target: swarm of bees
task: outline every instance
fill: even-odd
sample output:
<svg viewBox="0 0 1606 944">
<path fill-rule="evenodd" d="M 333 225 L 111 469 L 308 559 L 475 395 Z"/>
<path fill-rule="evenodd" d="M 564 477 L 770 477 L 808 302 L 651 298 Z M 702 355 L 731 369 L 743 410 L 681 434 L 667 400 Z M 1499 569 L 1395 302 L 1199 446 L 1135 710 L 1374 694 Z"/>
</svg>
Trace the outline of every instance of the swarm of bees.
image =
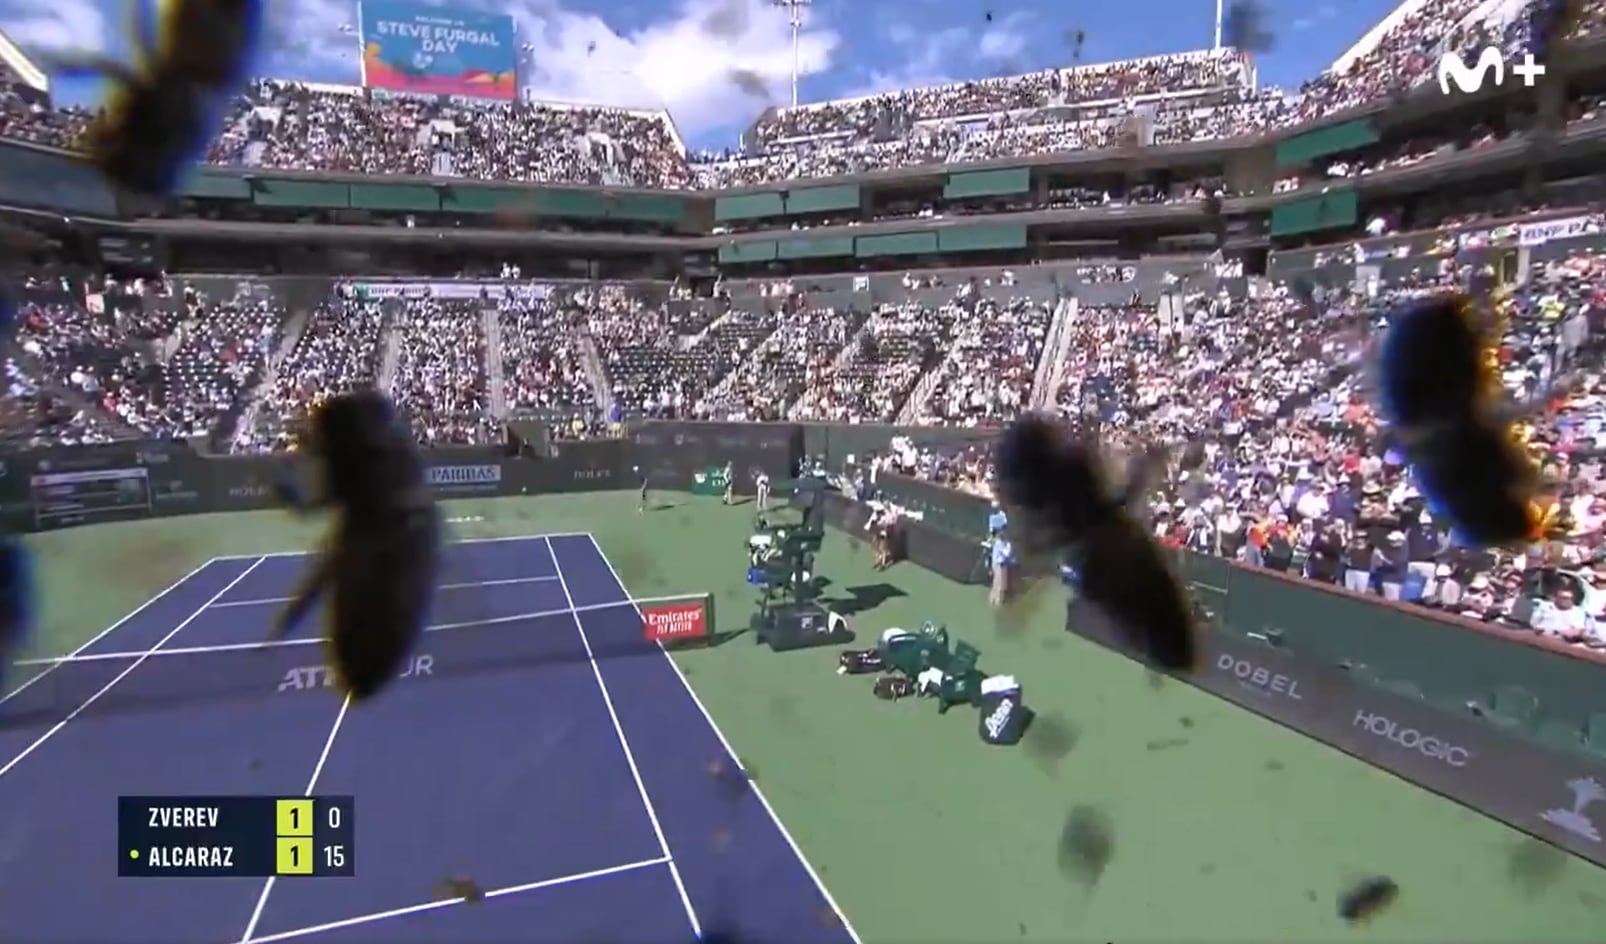
<svg viewBox="0 0 1606 944">
<path fill-rule="evenodd" d="M 326 610 L 325 637 L 328 661 L 339 689 L 355 703 L 373 697 L 395 679 L 422 632 L 440 558 L 440 516 L 424 478 L 424 462 L 410 431 L 381 393 L 368 390 L 331 397 L 314 409 L 302 449 L 315 465 L 316 494 L 308 498 L 286 484 L 280 492 L 294 510 L 306 513 L 327 507 L 337 515 L 321 552 L 275 622 L 274 637 L 281 638 L 296 627 L 327 590 L 332 598 Z"/>
<path fill-rule="evenodd" d="M 1152 452 L 1139 460 L 1126 488 L 1118 493 L 1107 480 L 1103 457 L 1095 441 L 1041 417 L 1028 417 L 1017 422 L 1000 441 L 994 454 L 1001 497 L 1014 512 L 1010 517 L 1073 563 L 1079 577 L 1078 592 L 1113 621 L 1137 655 L 1166 672 L 1190 672 L 1200 664 L 1202 645 L 1187 593 L 1167 562 L 1163 551 L 1127 507 L 1144 493 L 1148 473 L 1163 460 L 1163 453 Z"/>
<path fill-rule="evenodd" d="M 161 197 L 175 190 L 191 161 L 203 150 L 214 133 L 222 103 L 243 84 L 261 27 L 262 11 L 258 0 L 174 0 L 164 5 L 159 24 L 149 2 L 136 5 L 133 43 L 138 57 L 133 65 L 95 56 L 59 57 L 57 64 L 65 70 L 113 78 L 118 87 L 83 142 L 102 176 L 130 193 Z"/>
<path fill-rule="evenodd" d="M 1467 295 L 1442 295 L 1419 302 L 1395 316 L 1381 347 L 1378 382 L 1381 406 L 1431 508 L 1446 517 L 1464 538 L 1485 547 L 1513 546 L 1531 539 L 1538 524 L 1532 501 L 1538 486 L 1537 469 L 1510 434 L 1511 418 L 1497 397 L 1499 389 L 1491 367 L 1489 333 L 1478 325 L 1476 306 Z"/>
</svg>

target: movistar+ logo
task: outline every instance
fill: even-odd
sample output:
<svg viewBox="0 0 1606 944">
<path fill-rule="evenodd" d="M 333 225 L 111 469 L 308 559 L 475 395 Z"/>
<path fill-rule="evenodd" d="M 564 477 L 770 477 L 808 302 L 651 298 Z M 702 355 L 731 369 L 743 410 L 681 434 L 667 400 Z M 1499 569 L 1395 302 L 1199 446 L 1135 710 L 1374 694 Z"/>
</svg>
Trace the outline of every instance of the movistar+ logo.
<svg viewBox="0 0 1606 944">
<path fill-rule="evenodd" d="M 1450 94 L 1452 86 L 1462 93 L 1480 92 L 1491 78 L 1493 86 L 1498 87 L 1504 85 L 1507 69 L 1506 61 L 1498 47 L 1484 47 L 1470 66 L 1456 52 L 1447 52 L 1440 57 L 1437 72 L 1438 83 L 1443 93 Z M 1511 72 L 1521 78 L 1525 87 L 1532 88 L 1538 78 L 1546 74 L 1546 67 L 1536 61 L 1532 53 L 1526 53 L 1521 61 L 1510 68 Z"/>
</svg>

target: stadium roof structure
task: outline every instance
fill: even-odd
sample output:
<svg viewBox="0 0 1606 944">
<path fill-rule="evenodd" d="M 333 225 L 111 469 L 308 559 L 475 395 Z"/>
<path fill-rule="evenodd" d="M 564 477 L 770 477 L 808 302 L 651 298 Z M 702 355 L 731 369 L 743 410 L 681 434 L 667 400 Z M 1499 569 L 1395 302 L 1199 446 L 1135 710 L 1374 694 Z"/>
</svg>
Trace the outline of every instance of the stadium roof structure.
<svg viewBox="0 0 1606 944">
<path fill-rule="evenodd" d="M 48 94 L 50 85 L 48 77 L 43 70 L 39 69 L 6 34 L 4 30 L 0 30 L 0 62 L 16 74 L 22 83 L 42 93 Z"/>
</svg>

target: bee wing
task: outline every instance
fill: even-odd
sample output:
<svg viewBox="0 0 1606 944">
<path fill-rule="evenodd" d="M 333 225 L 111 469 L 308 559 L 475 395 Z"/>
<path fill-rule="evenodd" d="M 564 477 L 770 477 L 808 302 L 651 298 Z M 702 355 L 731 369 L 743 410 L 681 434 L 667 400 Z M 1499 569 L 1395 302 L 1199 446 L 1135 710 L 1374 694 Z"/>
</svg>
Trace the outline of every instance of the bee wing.
<svg viewBox="0 0 1606 944">
<path fill-rule="evenodd" d="M 125 86 L 137 85 L 140 80 L 136 69 L 130 65 L 97 53 L 81 52 L 52 52 L 40 57 L 50 71 L 62 76 L 77 78 L 111 78 Z"/>
</svg>

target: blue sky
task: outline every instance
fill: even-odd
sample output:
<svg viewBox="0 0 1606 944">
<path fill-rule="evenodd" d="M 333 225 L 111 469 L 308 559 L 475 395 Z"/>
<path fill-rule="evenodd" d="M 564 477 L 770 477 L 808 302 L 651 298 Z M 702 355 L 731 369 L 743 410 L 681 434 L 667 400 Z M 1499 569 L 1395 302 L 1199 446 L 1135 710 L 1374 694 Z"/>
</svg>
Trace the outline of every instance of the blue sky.
<svg viewBox="0 0 1606 944">
<path fill-rule="evenodd" d="M 533 93 L 545 99 L 668 108 L 693 147 L 728 147 L 764 106 L 766 99 L 730 80 L 733 72 L 759 77 L 774 104 L 789 103 L 792 44 L 785 13 L 765 0 L 689 0 L 676 4 L 638 0 L 468 0 L 452 5 L 513 15 L 525 50 L 521 78 Z M 1126 0 L 1117 3 L 1057 0 L 814 0 L 801 41 L 802 102 L 1070 64 L 1069 33 L 1084 31 L 1083 63 L 1208 48 L 1213 40 L 1214 0 Z M 1263 0 L 1277 45 L 1258 60 L 1261 83 L 1291 86 L 1323 70 L 1398 4 L 1398 0 Z M 274 77 L 355 84 L 358 80 L 355 28 L 357 4 L 346 0 L 266 0 L 271 29 L 256 72 Z M 97 48 L 121 56 L 127 52 L 128 5 L 112 0 L 0 0 L 0 29 L 30 53 L 52 48 Z M 97 83 L 62 80 L 54 84 L 58 99 L 80 103 L 98 97 Z M 711 17 L 732 25 L 711 36 L 707 26 Z"/>
</svg>

